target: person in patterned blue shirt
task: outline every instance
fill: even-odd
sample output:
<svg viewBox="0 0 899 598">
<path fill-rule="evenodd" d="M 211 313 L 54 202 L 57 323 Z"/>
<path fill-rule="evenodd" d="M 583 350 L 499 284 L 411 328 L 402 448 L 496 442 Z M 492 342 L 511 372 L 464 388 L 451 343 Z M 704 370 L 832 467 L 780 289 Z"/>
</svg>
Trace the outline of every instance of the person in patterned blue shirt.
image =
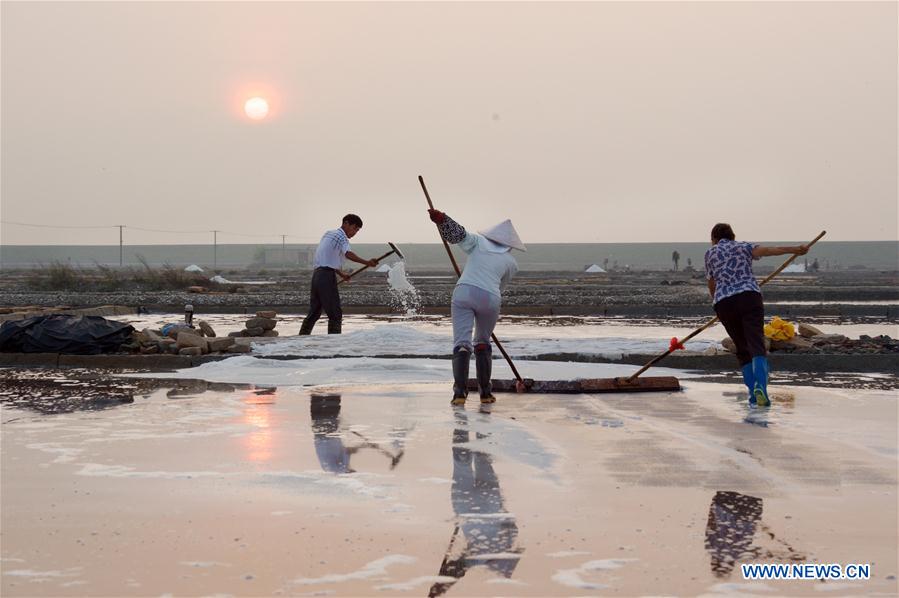
<svg viewBox="0 0 899 598">
<path fill-rule="evenodd" d="M 764 406 L 770 404 L 767 389 L 768 373 L 769 369 L 764 341 L 764 308 L 760 287 L 752 272 L 752 262 L 762 257 L 790 254 L 803 255 L 809 250 L 805 245 L 774 247 L 764 247 L 746 242 L 737 242 L 730 224 L 718 223 L 713 228 L 711 234 L 712 247 L 705 253 L 705 268 L 709 291 L 712 297 L 715 311 L 736 346 L 736 355 L 741 367 L 744 382 L 749 390 L 749 403 Z"/>
</svg>

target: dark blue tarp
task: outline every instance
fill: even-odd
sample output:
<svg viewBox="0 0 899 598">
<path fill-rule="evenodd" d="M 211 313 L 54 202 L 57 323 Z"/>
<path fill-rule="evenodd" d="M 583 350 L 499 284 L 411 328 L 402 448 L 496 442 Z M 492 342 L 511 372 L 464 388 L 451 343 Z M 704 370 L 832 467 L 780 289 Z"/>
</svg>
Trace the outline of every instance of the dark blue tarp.
<svg viewBox="0 0 899 598">
<path fill-rule="evenodd" d="M 134 329 L 131 325 L 109 320 L 99 316 L 81 316 L 53 314 L 6 322 L 0 326 L 0 351 L 6 352 L 84 354 L 97 354 L 117 351 L 122 344 L 128 342 Z"/>
</svg>

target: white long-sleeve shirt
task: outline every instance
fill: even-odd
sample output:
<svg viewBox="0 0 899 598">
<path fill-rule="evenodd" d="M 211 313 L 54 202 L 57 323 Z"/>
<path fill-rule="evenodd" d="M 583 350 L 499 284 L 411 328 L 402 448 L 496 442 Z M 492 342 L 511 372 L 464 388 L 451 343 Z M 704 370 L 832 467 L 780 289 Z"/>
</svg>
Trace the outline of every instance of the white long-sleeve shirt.
<svg viewBox="0 0 899 598">
<path fill-rule="evenodd" d="M 479 234 L 467 233 L 465 238 L 458 244 L 469 256 L 461 277 L 457 284 L 467 284 L 475 286 L 500 297 L 503 290 L 509 281 L 518 271 L 517 262 L 510 251 L 499 253 L 489 251 L 486 245 L 491 242 Z"/>
<path fill-rule="evenodd" d="M 313 264 L 313 268 L 323 267 L 327 267 L 339 270 L 343 265 L 346 253 L 350 250 L 350 243 L 346 234 L 342 228 L 326 231 L 322 237 L 314 255 Z"/>
</svg>

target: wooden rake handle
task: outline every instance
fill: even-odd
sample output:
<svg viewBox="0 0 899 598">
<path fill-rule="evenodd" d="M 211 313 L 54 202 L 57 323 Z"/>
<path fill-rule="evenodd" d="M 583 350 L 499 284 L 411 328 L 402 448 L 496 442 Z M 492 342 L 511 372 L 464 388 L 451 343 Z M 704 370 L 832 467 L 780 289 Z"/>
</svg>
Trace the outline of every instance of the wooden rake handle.
<svg viewBox="0 0 899 598">
<path fill-rule="evenodd" d="M 349 278 L 353 277 L 365 270 L 371 266 L 366 265 L 349 274 Z M 381 256 L 377 258 L 378 263 L 379 262 L 397 251 L 393 249 Z M 349 279 L 341 279 L 337 284 L 339 285 L 347 281 Z"/>
<path fill-rule="evenodd" d="M 662 360 L 676 350 L 677 346 L 673 346 L 665 352 L 655 357 L 634 374 L 626 379 L 628 383 L 632 382 L 656 363 Z M 691 339 L 717 322 L 720 319 L 716 316 L 705 324 L 692 332 L 686 337 L 680 340 L 678 345 L 682 345 L 687 341 Z M 766 284 L 787 267 L 799 256 L 795 254 L 789 258 L 777 269 L 760 282 L 760 286 Z M 804 246 L 809 249 L 827 233 L 823 231 L 811 241 Z"/>
<path fill-rule="evenodd" d="M 490 337 L 509 365 L 516 379 L 523 384 L 525 383 L 511 359 L 496 336 L 493 332 Z M 456 273 L 457 277 L 461 277 L 461 271 L 456 261 L 447 241 L 441 236 L 443 244 Z M 418 177 L 420 184 L 428 203 L 430 209 L 435 209 L 424 181 L 420 174 Z"/>
<path fill-rule="evenodd" d="M 780 267 L 769 275 L 758 284 L 764 285 L 776 276 L 792 263 L 799 255 L 794 253 L 790 258 L 785 261 Z M 826 234 L 826 231 L 820 231 L 822 232 L 811 241 L 805 245 L 806 249 L 810 248 Z"/>
<path fill-rule="evenodd" d="M 440 236 L 448 256 L 452 264 L 457 277 L 461 277 L 461 271 L 456 261 L 447 241 Z M 418 179 L 422 188 L 430 209 L 435 209 L 422 176 L 419 174 Z"/>
</svg>

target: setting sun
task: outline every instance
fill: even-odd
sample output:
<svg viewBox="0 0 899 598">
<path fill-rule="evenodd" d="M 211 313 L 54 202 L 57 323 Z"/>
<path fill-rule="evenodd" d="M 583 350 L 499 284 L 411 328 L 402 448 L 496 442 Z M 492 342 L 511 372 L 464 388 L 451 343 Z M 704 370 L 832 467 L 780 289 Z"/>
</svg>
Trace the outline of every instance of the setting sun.
<svg viewBox="0 0 899 598">
<path fill-rule="evenodd" d="M 245 113 L 250 119 L 257 120 L 262 120 L 268 115 L 269 107 L 267 100 L 261 97 L 254 97 L 247 100 L 244 106 Z"/>
</svg>

